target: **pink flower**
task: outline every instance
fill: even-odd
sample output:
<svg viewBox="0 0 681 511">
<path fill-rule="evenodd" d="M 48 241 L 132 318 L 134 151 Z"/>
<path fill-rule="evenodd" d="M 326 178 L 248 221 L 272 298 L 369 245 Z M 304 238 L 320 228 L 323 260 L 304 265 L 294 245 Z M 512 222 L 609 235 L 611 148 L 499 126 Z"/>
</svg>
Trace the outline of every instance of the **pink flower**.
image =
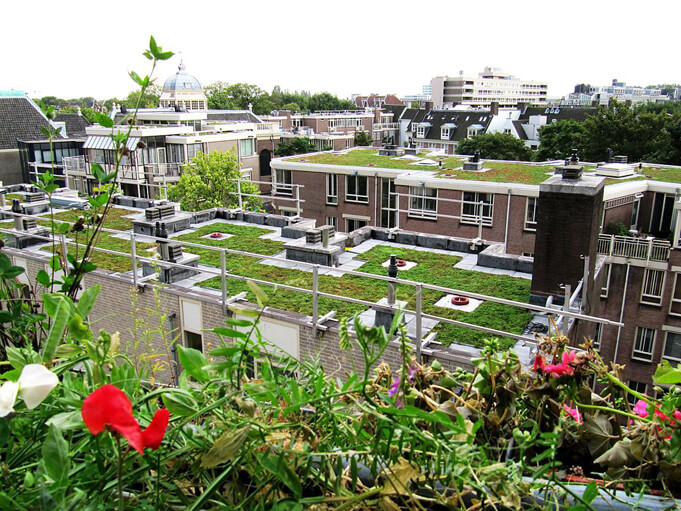
<svg viewBox="0 0 681 511">
<path fill-rule="evenodd" d="M 534 360 L 533 366 L 533 370 L 536 372 L 543 370 L 545 366 L 544 358 L 541 354 L 537 354 Z"/>
<path fill-rule="evenodd" d="M 566 412 L 578 423 L 576 424 L 582 424 L 582 417 L 580 413 L 577 408 L 572 408 L 570 407 L 566 404 L 564 404 L 563 407 Z"/>
<path fill-rule="evenodd" d="M 659 405 L 655 406 L 654 415 L 659 417 L 664 422 L 670 423 L 670 424 L 674 421 L 681 422 L 681 412 L 677 410 L 673 412 L 673 419 L 672 419 L 666 415 L 659 409 Z M 642 418 L 648 417 L 649 413 L 647 409 L 649 404 L 643 400 L 638 400 L 633 409 L 633 413 L 637 415 Z"/>
<path fill-rule="evenodd" d="M 573 361 L 575 356 L 575 352 L 571 350 L 565 350 L 562 354 L 562 360 L 560 364 L 550 364 L 543 367 L 544 372 L 555 375 L 556 377 L 560 377 L 566 375 L 573 375 L 574 369 L 571 364 Z"/>
</svg>

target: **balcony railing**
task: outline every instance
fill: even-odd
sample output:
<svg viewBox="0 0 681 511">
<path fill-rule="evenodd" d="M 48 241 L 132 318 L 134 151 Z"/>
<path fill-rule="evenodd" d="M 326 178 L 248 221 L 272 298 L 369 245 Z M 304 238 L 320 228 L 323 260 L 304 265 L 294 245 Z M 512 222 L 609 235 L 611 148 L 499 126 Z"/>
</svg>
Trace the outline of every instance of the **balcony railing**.
<svg viewBox="0 0 681 511">
<path fill-rule="evenodd" d="M 399 129 L 399 123 L 374 123 L 373 126 L 373 131 L 395 130 Z"/>
<path fill-rule="evenodd" d="M 73 173 L 73 172 L 85 174 L 87 172 L 87 168 L 85 162 L 84 156 L 80 156 L 64 157 L 62 162 L 64 167 L 65 174 Z"/>
<path fill-rule="evenodd" d="M 181 172 L 181 168 L 182 164 L 178 163 L 156 163 L 152 164 L 144 164 L 145 173 L 150 174 L 154 176 L 179 177 Z"/>
<path fill-rule="evenodd" d="M 668 261 L 670 252 L 670 241 L 651 238 L 638 238 L 626 236 L 621 236 L 601 234 L 598 241 L 598 253 L 619 257 L 652 261 Z"/>
</svg>

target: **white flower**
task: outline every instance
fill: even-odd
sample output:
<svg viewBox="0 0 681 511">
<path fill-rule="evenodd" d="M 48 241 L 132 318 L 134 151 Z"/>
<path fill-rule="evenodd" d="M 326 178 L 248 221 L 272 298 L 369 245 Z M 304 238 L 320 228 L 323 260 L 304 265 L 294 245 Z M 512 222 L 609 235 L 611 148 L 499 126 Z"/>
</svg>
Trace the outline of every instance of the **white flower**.
<svg viewBox="0 0 681 511">
<path fill-rule="evenodd" d="M 6 381 L 0 388 L 0 417 L 4 417 L 13 412 L 13 408 L 17 395 L 19 387 L 18 383 L 10 381 Z"/>
<path fill-rule="evenodd" d="M 48 369 L 39 364 L 29 364 L 24 367 L 18 380 L 20 397 L 24 400 L 26 406 L 29 410 L 34 408 L 39 405 L 59 382 L 58 377 Z"/>
</svg>

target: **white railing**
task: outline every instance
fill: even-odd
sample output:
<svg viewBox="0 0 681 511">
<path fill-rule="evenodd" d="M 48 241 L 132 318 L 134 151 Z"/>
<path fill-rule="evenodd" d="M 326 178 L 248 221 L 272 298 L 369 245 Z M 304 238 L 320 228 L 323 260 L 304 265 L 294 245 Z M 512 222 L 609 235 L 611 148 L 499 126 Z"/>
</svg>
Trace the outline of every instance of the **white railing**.
<svg viewBox="0 0 681 511">
<path fill-rule="evenodd" d="M 670 243 L 666 240 L 660 240 L 652 238 L 638 238 L 626 236 L 621 236 L 601 234 L 598 241 L 598 252 L 607 255 L 634 259 L 638 259 L 654 261 L 668 261 L 670 252 Z"/>
<path fill-rule="evenodd" d="M 85 161 L 84 156 L 80 156 L 64 157 L 62 161 L 64 169 L 65 174 L 76 172 L 85 174 L 87 171 L 87 169 Z"/>
<path fill-rule="evenodd" d="M 399 128 L 399 123 L 374 123 L 373 126 L 373 131 L 394 130 L 400 129 Z"/>
<path fill-rule="evenodd" d="M 155 163 L 153 164 L 144 164 L 145 172 L 154 176 L 179 177 L 181 172 L 181 168 L 182 164 L 178 163 Z"/>
</svg>

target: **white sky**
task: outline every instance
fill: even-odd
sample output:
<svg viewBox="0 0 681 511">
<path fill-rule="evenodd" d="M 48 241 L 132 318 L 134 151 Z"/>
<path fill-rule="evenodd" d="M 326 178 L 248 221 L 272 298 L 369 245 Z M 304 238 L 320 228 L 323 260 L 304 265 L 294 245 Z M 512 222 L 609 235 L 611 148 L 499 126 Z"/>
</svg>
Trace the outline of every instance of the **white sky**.
<svg viewBox="0 0 681 511">
<path fill-rule="evenodd" d="M 418 94 L 431 77 L 441 75 L 477 75 L 485 66 L 500 67 L 521 79 L 548 81 L 550 97 L 570 93 L 576 83 L 609 84 L 613 78 L 635 85 L 681 82 L 681 68 L 678 64 L 680 3 L 676 0 L 664 0 L 648 3 L 637 1 L 494 0 L 392 1 L 376 0 L 253 0 L 135 1 L 15 0 L 2 2 L 0 13 L 4 21 L 0 36 L 1 60 L 0 89 L 22 89 L 34 97 L 50 95 L 67 98 L 91 95 L 99 99 L 125 96 L 135 86 L 126 74 L 131 68 L 142 75 L 148 73 L 148 61 L 141 56 L 151 33 L 163 48 L 181 54 L 162 64 L 156 74 L 160 84 L 175 71 L 180 57 L 204 86 L 216 81 L 254 83 L 269 92 L 275 84 L 290 90 L 328 91 L 346 98 L 352 93 L 379 93 Z"/>
</svg>

